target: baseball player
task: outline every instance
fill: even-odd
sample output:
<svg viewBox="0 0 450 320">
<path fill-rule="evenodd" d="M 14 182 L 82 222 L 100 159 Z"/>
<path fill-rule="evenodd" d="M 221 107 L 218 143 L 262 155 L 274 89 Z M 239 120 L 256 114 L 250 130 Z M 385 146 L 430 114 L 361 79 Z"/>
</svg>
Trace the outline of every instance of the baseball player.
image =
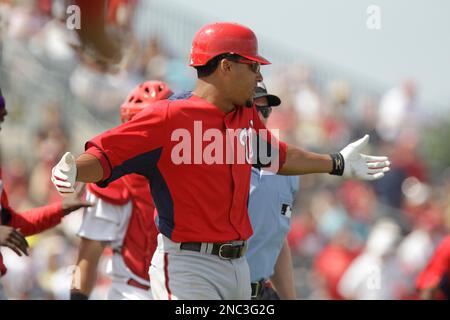
<svg viewBox="0 0 450 320">
<path fill-rule="evenodd" d="M 96 137 L 86 143 L 86 151 L 76 160 L 69 151 L 52 170 L 52 181 L 60 194 L 71 194 L 75 181 L 96 182 L 100 186 L 105 186 L 123 176 L 132 173 L 140 174 L 150 181 L 152 195 L 157 211 L 156 224 L 159 231 L 158 244 L 152 259 L 150 273 L 152 294 L 155 299 L 250 299 L 251 295 L 249 267 L 245 258 L 246 242 L 252 233 L 247 207 L 252 166 L 268 166 L 271 170 L 283 175 L 296 175 L 312 173 L 327 173 L 370 180 L 380 179 L 390 169 L 388 158 L 363 155 L 359 152 L 368 141 L 368 135 L 335 154 L 316 154 L 282 143 L 264 127 L 253 105 L 253 94 L 258 82 L 263 80 L 259 66 L 271 63 L 259 55 L 256 36 L 248 27 L 233 23 L 214 23 L 203 27 L 194 36 L 189 65 L 197 69 L 198 79 L 194 90 L 156 103 L 143 111 L 130 121 Z M 258 139 L 258 153 L 253 150 L 253 136 Z"/>
<path fill-rule="evenodd" d="M 250 270 L 252 294 L 252 299 L 261 300 L 296 299 L 293 273 L 292 258 L 286 237 L 290 227 L 291 211 L 294 200 L 299 187 L 299 178 L 294 176 L 283 176 L 266 173 L 263 168 L 252 167 L 248 210 L 253 231 L 253 235 L 248 239 L 248 249 L 246 256 Z M 262 123 L 266 124 L 273 108 L 281 104 L 280 98 L 274 95 L 268 94 L 264 84 L 260 83 L 255 90 L 254 102 L 257 111 Z M 272 283 L 276 287 L 276 292 L 272 287 Z"/>
<path fill-rule="evenodd" d="M 71 299 L 87 300 L 95 284 L 96 275 L 98 262 L 105 246 L 109 244 L 113 248 L 112 267 L 112 285 L 106 297 L 111 300 L 151 300 L 150 282 L 148 272 L 151 259 L 156 246 L 157 231 L 153 218 L 154 205 L 150 193 L 149 184 L 145 177 L 132 173 L 113 182 L 106 188 L 100 188 L 94 184 L 88 184 L 87 200 L 95 204 L 92 208 L 86 208 L 79 234 L 81 240 L 77 265 L 79 269 L 73 282 L 74 287 L 71 291 Z M 139 85 L 129 96 L 120 108 L 121 119 L 122 123 L 129 121 L 139 112 L 153 102 L 168 98 L 172 93 L 167 84 L 160 81 L 148 81 Z"/>
<path fill-rule="evenodd" d="M 61 219 L 66 215 L 74 211 L 84 207 L 89 207 L 90 203 L 80 199 L 84 189 L 80 188 L 75 194 L 75 197 L 69 197 L 58 203 L 32 209 L 26 212 L 18 213 L 9 205 L 8 198 L 3 183 L 0 168 L 0 193 L 1 197 L 0 206 L 0 246 L 5 246 L 14 251 L 17 255 L 22 256 L 23 254 L 28 255 L 28 244 L 24 236 L 36 234 L 53 227 L 60 223 Z M 2 124 L 7 114 L 5 99 L 0 90 L 0 125 Z M 0 277 L 5 274 L 7 270 L 0 252 Z"/>
</svg>

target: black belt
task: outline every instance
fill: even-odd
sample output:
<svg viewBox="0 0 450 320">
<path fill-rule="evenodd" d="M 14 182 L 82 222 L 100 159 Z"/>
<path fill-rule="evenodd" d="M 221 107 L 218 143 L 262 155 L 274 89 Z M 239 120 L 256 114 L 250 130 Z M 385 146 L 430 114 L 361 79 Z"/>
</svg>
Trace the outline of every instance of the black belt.
<svg viewBox="0 0 450 320">
<path fill-rule="evenodd" d="M 207 248 L 208 246 L 212 245 L 211 251 L 205 251 L 208 253 L 219 256 L 221 258 L 226 260 L 235 259 L 239 258 L 245 255 L 246 249 L 246 241 L 240 241 L 235 243 L 231 242 L 224 243 L 204 244 Z M 186 243 L 181 243 L 180 248 L 182 250 L 186 250 L 200 252 L 202 251 L 202 243 L 196 242 L 184 242 Z"/>
</svg>

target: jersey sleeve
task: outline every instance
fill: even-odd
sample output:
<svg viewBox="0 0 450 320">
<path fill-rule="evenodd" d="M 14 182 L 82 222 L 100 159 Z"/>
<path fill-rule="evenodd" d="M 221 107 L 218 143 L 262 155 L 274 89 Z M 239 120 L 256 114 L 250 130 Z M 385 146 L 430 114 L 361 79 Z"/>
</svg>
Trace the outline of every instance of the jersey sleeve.
<svg viewBox="0 0 450 320">
<path fill-rule="evenodd" d="M 123 124 L 100 135 L 87 142 L 85 146 L 86 151 L 100 160 L 103 168 L 104 174 L 103 180 L 97 183 L 98 186 L 105 187 L 111 182 L 125 175 L 132 173 L 136 173 L 148 177 L 150 177 L 158 161 L 164 146 L 168 142 L 167 125 L 167 115 L 168 101 L 160 101 L 147 108 L 140 113 L 132 120 Z"/>
<path fill-rule="evenodd" d="M 275 173 L 280 170 L 286 161 L 287 145 L 278 139 L 277 135 L 273 132 L 267 129 L 260 119 L 258 115 L 255 107 L 253 107 L 253 125 L 256 135 L 256 140 L 254 140 L 253 152 L 256 157 L 256 161 L 253 162 L 253 166 L 257 168 L 266 168 L 264 169 Z"/>
<path fill-rule="evenodd" d="M 28 236 L 36 234 L 53 227 L 60 223 L 63 216 L 62 206 L 61 202 L 33 209 L 19 213 L 14 210 L 9 204 L 6 193 L 3 189 L 1 196 L 1 221 L 3 225 L 7 225 L 19 230 L 24 236 Z"/>
<path fill-rule="evenodd" d="M 85 209 L 81 226 L 79 231 L 78 236 L 92 240 L 99 241 L 106 241 L 110 242 L 120 240 L 119 238 L 123 235 L 128 223 L 132 208 L 131 201 L 123 205 L 112 204 L 96 196 L 88 191 L 86 197 L 89 202 L 94 203 L 94 206 Z"/>
</svg>

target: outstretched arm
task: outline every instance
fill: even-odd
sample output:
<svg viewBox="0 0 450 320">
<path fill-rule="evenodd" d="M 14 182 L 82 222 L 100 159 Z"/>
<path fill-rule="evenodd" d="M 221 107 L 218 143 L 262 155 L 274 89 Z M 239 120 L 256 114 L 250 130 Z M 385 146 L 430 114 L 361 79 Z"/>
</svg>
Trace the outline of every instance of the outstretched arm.
<svg viewBox="0 0 450 320">
<path fill-rule="evenodd" d="M 89 153 L 82 153 L 76 161 L 73 155 L 68 151 L 61 159 L 57 165 L 52 170 L 52 181 L 61 195 L 73 194 L 74 190 L 74 186 L 76 181 L 84 182 L 88 183 L 95 182 L 102 180 L 104 173 L 101 160 L 95 156 Z"/>
<path fill-rule="evenodd" d="M 9 204 L 6 193 L 4 191 L 1 196 L 2 209 L 1 214 L 2 215 L 1 220 L 3 224 L 20 230 L 20 231 L 24 236 L 28 236 L 39 233 L 55 226 L 61 222 L 62 217 L 80 208 L 92 206 L 92 205 L 81 198 L 84 189 L 80 188 L 74 195 L 65 199 L 61 202 L 41 207 L 31 209 L 27 211 L 19 213 L 14 210 Z"/>
<path fill-rule="evenodd" d="M 329 155 L 318 154 L 302 150 L 292 146 L 288 146 L 287 151 L 286 160 L 283 166 L 277 173 L 283 175 L 299 175 L 311 173 L 329 173 L 333 175 L 339 175 L 348 178 L 354 178 L 364 180 L 374 180 L 382 178 L 390 169 L 390 163 L 388 158 L 384 156 L 370 156 L 361 153 L 361 150 L 367 145 L 369 138 L 368 134 L 359 140 L 350 144 L 338 153 Z"/>
<path fill-rule="evenodd" d="M 76 161 L 77 173 L 76 181 L 83 182 L 96 182 L 101 181 L 104 175 L 104 171 L 100 160 L 96 157 L 91 154 L 87 153 L 82 153 L 84 154 L 80 155 Z"/>
<path fill-rule="evenodd" d="M 277 174 L 284 175 L 299 175 L 313 173 L 330 173 L 333 167 L 333 163 L 332 158 L 328 155 L 314 153 L 306 151 L 290 145 L 289 144 L 287 148 L 286 161 L 283 166 Z"/>
</svg>

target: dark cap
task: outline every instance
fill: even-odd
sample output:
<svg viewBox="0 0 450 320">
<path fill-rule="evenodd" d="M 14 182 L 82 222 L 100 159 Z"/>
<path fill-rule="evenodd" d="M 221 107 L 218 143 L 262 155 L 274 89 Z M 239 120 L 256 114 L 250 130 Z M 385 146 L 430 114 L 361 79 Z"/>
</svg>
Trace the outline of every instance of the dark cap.
<svg viewBox="0 0 450 320">
<path fill-rule="evenodd" d="M 260 82 L 256 88 L 255 87 L 254 100 L 255 100 L 259 98 L 266 97 L 268 101 L 269 106 L 274 107 L 279 106 L 281 103 L 281 101 L 279 97 L 275 95 L 269 94 L 268 95 L 267 90 L 265 87 L 264 83 Z"/>
</svg>

